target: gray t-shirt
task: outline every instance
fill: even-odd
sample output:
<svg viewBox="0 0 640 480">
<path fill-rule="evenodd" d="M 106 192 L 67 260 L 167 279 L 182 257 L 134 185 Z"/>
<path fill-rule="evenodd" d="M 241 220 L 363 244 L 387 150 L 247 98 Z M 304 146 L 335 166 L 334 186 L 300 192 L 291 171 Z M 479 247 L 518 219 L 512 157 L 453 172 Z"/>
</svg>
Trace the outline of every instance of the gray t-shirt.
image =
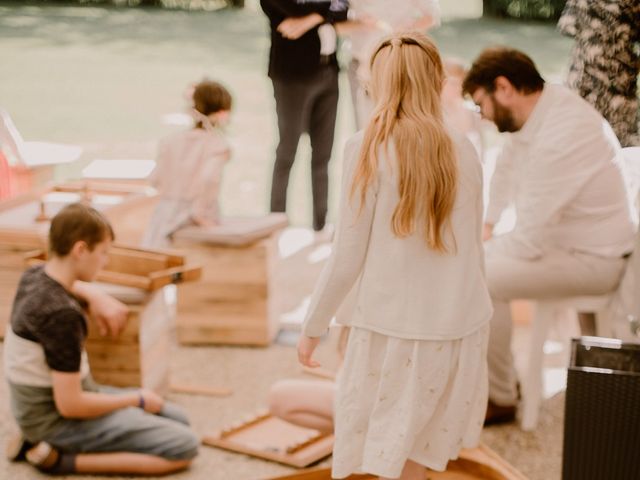
<svg viewBox="0 0 640 480">
<path fill-rule="evenodd" d="M 84 345 L 88 326 L 80 302 L 58 282 L 46 274 L 42 265 L 30 269 L 23 274 L 14 300 L 10 326 L 7 330 L 4 349 L 5 359 L 5 374 L 10 388 L 12 412 L 27 439 L 34 441 L 45 439 L 62 418 L 57 410 L 53 397 L 51 371 L 70 372 L 81 372 L 86 389 L 92 389 Z"/>
</svg>

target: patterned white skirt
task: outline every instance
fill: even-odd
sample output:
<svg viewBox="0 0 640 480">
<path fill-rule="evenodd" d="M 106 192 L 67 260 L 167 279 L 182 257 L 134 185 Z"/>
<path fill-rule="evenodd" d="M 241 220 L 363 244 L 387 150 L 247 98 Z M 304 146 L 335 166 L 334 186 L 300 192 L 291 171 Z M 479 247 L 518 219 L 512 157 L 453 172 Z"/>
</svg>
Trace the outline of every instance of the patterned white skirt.
<svg viewBox="0 0 640 480">
<path fill-rule="evenodd" d="M 355 327 L 351 329 L 344 363 L 339 376 L 335 409 L 335 441 L 333 457 L 333 478 L 344 478 L 354 473 L 367 473 L 390 478 L 399 478 L 405 463 L 408 459 L 437 471 L 444 471 L 449 460 L 457 458 L 460 449 L 477 446 L 483 425 L 488 395 L 487 348 L 489 329 L 488 325 L 461 339 L 446 341 L 409 340 L 392 337 Z"/>
</svg>

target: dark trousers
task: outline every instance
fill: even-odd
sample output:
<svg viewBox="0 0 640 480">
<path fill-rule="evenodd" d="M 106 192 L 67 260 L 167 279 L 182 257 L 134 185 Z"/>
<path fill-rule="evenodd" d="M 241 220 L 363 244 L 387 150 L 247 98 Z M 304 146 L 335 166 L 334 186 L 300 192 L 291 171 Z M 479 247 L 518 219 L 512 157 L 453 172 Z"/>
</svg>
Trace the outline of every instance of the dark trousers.
<svg viewBox="0 0 640 480">
<path fill-rule="evenodd" d="M 333 146 L 338 97 L 338 73 L 335 67 L 329 65 L 320 69 L 316 75 L 303 81 L 288 81 L 280 79 L 272 79 L 277 112 L 279 136 L 272 181 L 271 200 L 271 212 L 286 212 L 287 190 L 291 168 L 294 162 L 300 137 L 305 131 L 309 134 L 312 151 L 311 166 L 313 205 L 313 230 L 321 230 L 325 224 L 327 212 L 328 182 L 328 166 Z"/>
</svg>

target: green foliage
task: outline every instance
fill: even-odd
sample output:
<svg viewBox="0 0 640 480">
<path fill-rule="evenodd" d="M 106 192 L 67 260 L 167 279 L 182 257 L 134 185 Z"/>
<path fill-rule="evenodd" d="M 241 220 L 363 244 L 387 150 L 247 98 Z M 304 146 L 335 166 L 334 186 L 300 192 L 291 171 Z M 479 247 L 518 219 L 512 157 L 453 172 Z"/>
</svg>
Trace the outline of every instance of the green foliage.
<svg viewBox="0 0 640 480">
<path fill-rule="evenodd" d="M 485 16 L 506 17 L 521 19 L 530 19 L 554 21 L 558 19 L 564 7 L 566 0 L 483 0 L 483 11 Z"/>
<path fill-rule="evenodd" d="M 121 7 L 153 7 L 192 10 L 217 10 L 228 6 L 239 7 L 244 6 L 244 0 L 30 0 L 29 3 L 57 4 L 94 5 L 111 5 Z"/>
</svg>

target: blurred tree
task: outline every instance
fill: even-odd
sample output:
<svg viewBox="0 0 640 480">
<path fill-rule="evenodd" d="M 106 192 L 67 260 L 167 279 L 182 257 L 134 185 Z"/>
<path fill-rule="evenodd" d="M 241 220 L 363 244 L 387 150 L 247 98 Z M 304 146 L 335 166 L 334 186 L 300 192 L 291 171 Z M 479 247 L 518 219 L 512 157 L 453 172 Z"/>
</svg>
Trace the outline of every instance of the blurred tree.
<svg viewBox="0 0 640 480">
<path fill-rule="evenodd" d="M 564 7 L 566 0 L 483 0 L 483 15 L 494 17 L 528 19 L 547 20 L 554 21 L 558 19 Z"/>
</svg>

